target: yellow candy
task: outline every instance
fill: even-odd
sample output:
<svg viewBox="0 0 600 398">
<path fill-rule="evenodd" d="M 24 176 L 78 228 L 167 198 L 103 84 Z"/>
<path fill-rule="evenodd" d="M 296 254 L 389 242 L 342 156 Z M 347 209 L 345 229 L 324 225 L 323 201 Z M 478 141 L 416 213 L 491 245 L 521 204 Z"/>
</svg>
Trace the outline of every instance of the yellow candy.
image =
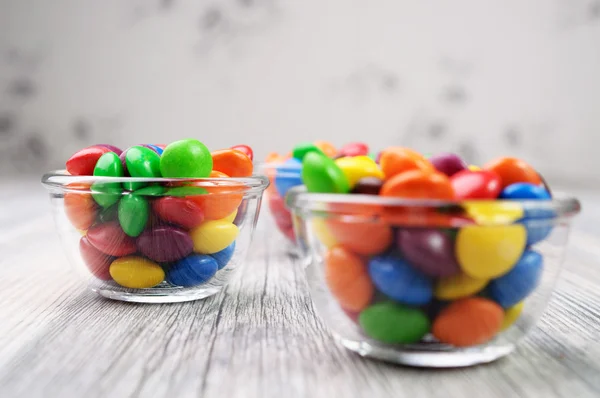
<svg viewBox="0 0 600 398">
<path fill-rule="evenodd" d="M 158 285 L 164 280 L 165 274 L 162 268 L 157 264 L 141 257 L 132 256 L 118 258 L 110 264 L 109 272 L 114 281 L 120 285 L 129 288 L 149 288 Z"/>
<path fill-rule="evenodd" d="M 453 276 L 440 279 L 435 288 L 434 294 L 437 299 L 444 300 L 453 300 L 470 296 L 482 290 L 489 281 L 485 279 L 477 279 L 462 273 Z"/>
<path fill-rule="evenodd" d="M 216 253 L 226 248 L 236 239 L 239 232 L 238 227 L 225 219 L 217 220 L 207 221 L 190 231 L 190 235 L 193 241 L 195 253 L 210 254 Z"/>
<path fill-rule="evenodd" d="M 478 171 L 482 170 L 479 166 L 473 165 L 469 165 L 468 168 L 471 171 Z"/>
<path fill-rule="evenodd" d="M 522 218 L 524 214 L 522 207 L 517 203 L 505 202 L 501 203 L 482 201 L 468 201 L 463 203 L 463 206 L 466 212 L 477 224 L 484 225 L 501 225 L 510 224 Z"/>
<path fill-rule="evenodd" d="M 234 223 L 232 222 L 234 221 L 238 211 L 237 209 L 229 215 L 223 218 L 222 220 L 224 220 L 230 223 Z"/>
<path fill-rule="evenodd" d="M 77 230 L 81 236 L 86 236 L 87 232 L 87 230 Z"/>
<path fill-rule="evenodd" d="M 376 177 L 384 180 L 384 174 L 374 160 L 367 156 L 356 156 L 354 157 L 346 157 L 340 158 L 335 161 L 338 167 L 342 170 L 348 181 L 351 188 L 355 185 L 358 180 L 365 177 Z"/>
<path fill-rule="evenodd" d="M 314 217 L 312 223 L 313 231 L 321 243 L 328 248 L 330 248 L 336 245 L 337 241 L 328 228 L 324 219 Z"/>
<path fill-rule="evenodd" d="M 526 231 L 524 226 L 520 224 L 501 226 L 465 226 L 460 229 L 457 235 L 455 249 L 457 261 L 465 273 L 474 278 L 481 279 L 492 279 L 507 273 L 516 263 L 520 259 L 526 244 Z"/>
<path fill-rule="evenodd" d="M 524 302 L 523 301 L 505 310 L 505 314 L 501 328 L 501 332 L 507 329 L 514 324 L 521 314 L 524 306 Z"/>
</svg>

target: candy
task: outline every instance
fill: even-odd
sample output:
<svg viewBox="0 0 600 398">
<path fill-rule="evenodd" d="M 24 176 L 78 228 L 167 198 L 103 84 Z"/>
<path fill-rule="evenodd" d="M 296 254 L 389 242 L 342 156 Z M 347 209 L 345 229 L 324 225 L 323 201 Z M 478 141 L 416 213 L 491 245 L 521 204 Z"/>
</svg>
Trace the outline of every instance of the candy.
<svg viewBox="0 0 600 398">
<path fill-rule="evenodd" d="M 216 253 L 210 254 L 211 257 L 215 259 L 218 265 L 219 270 L 225 267 L 229 262 L 233 256 L 235 249 L 235 240 L 233 243 L 228 246 L 224 249 Z"/>
<path fill-rule="evenodd" d="M 86 236 L 91 244 L 96 248 L 107 255 L 119 257 L 135 253 L 136 249 L 135 240 L 124 233 L 118 222 L 113 221 L 106 223 L 92 226 L 88 231 Z"/>
<path fill-rule="evenodd" d="M 497 225 L 510 224 L 522 218 L 524 214 L 522 207 L 517 203 L 478 201 L 463 202 L 462 206 L 465 210 L 466 214 L 478 224 L 483 225 Z"/>
<path fill-rule="evenodd" d="M 108 144 L 98 144 L 95 146 L 98 146 L 106 148 L 111 151 L 117 153 L 115 154 L 120 155 L 123 151 L 119 148 L 115 146 Z"/>
<path fill-rule="evenodd" d="M 488 279 L 479 279 L 473 278 L 463 273 L 444 278 L 438 280 L 435 287 L 434 294 L 435 297 L 440 300 L 454 300 L 473 295 L 483 290 L 488 283 Z"/>
<path fill-rule="evenodd" d="M 309 192 L 328 193 L 347 193 L 350 189 L 349 182 L 341 169 L 336 164 L 333 160 L 323 155 L 316 152 L 309 152 L 304 157 L 301 174 L 303 182 Z"/>
<path fill-rule="evenodd" d="M 165 149 L 160 159 L 160 170 L 163 177 L 178 178 L 203 178 L 208 177 L 213 167 L 213 160 L 210 152 L 206 146 L 199 141 L 194 139 L 183 139 L 185 140 L 176 141 L 168 145 Z"/>
<path fill-rule="evenodd" d="M 252 161 L 245 153 L 231 149 L 217 150 L 211 154 L 213 162 L 213 170 L 222 172 L 231 177 L 248 177 L 252 175 L 253 169 L 253 165 Z"/>
<path fill-rule="evenodd" d="M 457 200 L 478 199 L 495 199 L 498 195 L 501 189 L 501 182 L 500 178 L 495 172 L 486 170 L 478 171 L 463 170 L 453 175 L 450 180 L 452 186 Z"/>
<path fill-rule="evenodd" d="M 228 178 L 230 177 L 226 174 L 222 172 L 214 170 L 213 169 L 209 175 L 209 178 Z"/>
<path fill-rule="evenodd" d="M 423 311 L 391 302 L 380 302 L 369 307 L 361 312 L 359 318 L 359 323 L 366 334 L 371 338 L 384 343 L 397 344 L 406 344 L 415 343 L 421 340 L 430 330 L 430 322 L 426 315 Z"/>
<path fill-rule="evenodd" d="M 353 188 L 360 179 L 367 177 L 375 177 L 381 179 L 385 178 L 378 165 L 370 158 L 366 156 L 356 156 L 354 157 L 346 157 L 335 160 L 335 163 L 343 172 L 351 188 Z"/>
<path fill-rule="evenodd" d="M 380 253 L 389 247 L 393 238 L 393 234 L 390 226 L 384 223 L 355 222 L 331 219 L 325 221 L 332 236 L 340 245 L 349 250 L 358 254 L 365 255 L 371 255 Z"/>
<path fill-rule="evenodd" d="M 442 153 L 431 157 L 428 159 L 435 169 L 440 172 L 450 177 L 463 170 L 467 169 L 467 165 L 458 155 L 450 153 Z"/>
<path fill-rule="evenodd" d="M 125 158 L 127 169 L 131 177 L 156 178 L 161 177 L 160 164 L 160 156 L 154 150 L 139 146 L 134 146 L 127 150 Z M 123 184 L 125 189 L 130 190 L 136 190 L 146 185 L 146 183 L 140 182 L 127 182 Z"/>
<path fill-rule="evenodd" d="M 188 198 L 196 203 L 203 211 L 205 220 L 220 220 L 234 212 L 242 203 L 246 187 L 240 184 L 236 185 L 223 185 L 207 186 L 203 189 L 208 194 L 200 195 L 188 196 Z"/>
<path fill-rule="evenodd" d="M 66 163 L 66 169 L 69 174 L 74 175 L 92 175 L 97 162 L 103 154 L 111 151 L 109 147 L 95 145 L 85 148 L 77 152 L 68 159 Z"/>
<path fill-rule="evenodd" d="M 152 229 L 144 231 L 138 238 L 136 244 L 140 253 L 152 260 L 158 262 L 170 262 L 180 260 L 193 252 L 193 244 L 192 239 L 187 232 L 179 228 L 171 226 L 159 226 Z"/>
<path fill-rule="evenodd" d="M 338 244 L 338 243 L 335 237 L 331 232 L 328 227 L 324 219 L 318 218 L 313 218 L 312 223 L 312 227 L 315 234 L 320 243 L 324 245 L 328 248 L 330 248 Z"/>
<path fill-rule="evenodd" d="M 419 170 L 410 170 L 396 175 L 388 179 L 383 185 L 380 195 L 386 197 L 397 197 L 415 199 L 429 199 L 452 200 L 454 197 L 454 191 L 449 179 L 443 173 Z"/>
<path fill-rule="evenodd" d="M 543 200 L 551 200 L 551 197 L 549 193 L 545 188 L 541 186 L 528 183 L 515 183 L 506 187 L 500 192 L 499 199 L 505 199 L 509 200 L 518 199 Z"/>
<path fill-rule="evenodd" d="M 427 275 L 434 277 L 445 277 L 457 274 L 460 270 L 454 255 L 454 241 L 449 235 L 438 229 L 425 229 L 415 228 L 413 229 L 403 229 L 398 232 L 397 237 L 397 245 L 405 259 L 414 267 Z"/>
<path fill-rule="evenodd" d="M 486 164 L 483 168 L 489 170 L 493 171 L 500 176 L 502 183 L 501 188 L 504 188 L 512 184 L 520 182 L 527 182 L 535 185 L 539 185 L 542 183 L 541 179 L 533 167 L 524 161 L 516 158 L 508 157 L 501 157 Z"/>
<path fill-rule="evenodd" d="M 189 229 L 193 228 L 201 224 L 204 220 L 204 213 L 200 205 L 194 201 L 186 198 L 168 196 L 157 199 L 153 202 L 152 209 L 162 220 Z"/>
<path fill-rule="evenodd" d="M 216 273 L 218 269 L 218 263 L 213 257 L 201 254 L 194 254 L 180 260 L 169 267 L 166 277 L 167 282 L 177 286 L 188 287 L 195 286 L 206 282 L 212 278 Z"/>
<path fill-rule="evenodd" d="M 541 255 L 536 252 L 528 249 L 510 272 L 498 278 L 491 281 L 487 289 L 490 298 L 495 301 L 504 308 L 512 307 L 527 297 L 537 286 L 541 279 L 543 267 L 543 259 Z"/>
<path fill-rule="evenodd" d="M 504 313 L 501 307 L 497 304 L 484 298 L 473 297 L 459 300 L 452 303 L 440 312 L 433 323 L 432 333 L 440 342 L 452 345 L 458 347 L 467 347 L 482 344 L 492 339 L 500 329 L 504 317 Z"/>
<path fill-rule="evenodd" d="M 246 145 L 238 145 L 231 147 L 231 149 L 236 150 L 243 153 L 252 161 L 253 159 L 253 152 L 252 148 Z"/>
<path fill-rule="evenodd" d="M 160 156 L 164 152 L 164 148 L 162 148 L 158 146 L 150 144 L 143 144 L 140 146 L 150 149 Z"/>
<path fill-rule="evenodd" d="M 88 238 L 84 236 L 80 240 L 79 249 L 82 259 L 92 274 L 99 279 L 104 280 L 110 280 L 111 278 L 109 271 L 109 268 L 114 258 L 105 254 L 96 248 L 89 242 Z"/>
<path fill-rule="evenodd" d="M 121 257 L 114 260 L 110 266 L 110 274 L 114 281 L 123 287 L 141 289 L 146 288 L 150 288 L 159 284 L 164 280 L 165 275 L 163 270 L 158 264 L 138 256 Z"/>
<path fill-rule="evenodd" d="M 212 221 L 207 221 L 190 231 L 190 235 L 193 242 L 193 249 L 195 253 L 208 254 L 216 253 L 224 249 L 232 243 L 236 238 L 239 232 L 238 227 L 230 222 L 223 220 L 214 220 Z"/>
<path fill-rule="evenodd" d="M 507 329 L 511 326 L 517 321 L 521 314 L 524 306 L 524 302 L 521 302 L 505 310 L 505 314 L 502 322 L 501 331 L 503 331 Z"/>
<path fill-rule="evenodd" d="M 66 216 L 74 227 L 81 230 L 87 230 L 94 222 L 96 217 L 98 206 L 91 195 L 85 191 L 90 187 L 84 184 L 77 183 L 75 184 L 70 184 L 69 188 L 75 191 L 65 193 L 64 198 L 64 207 Z M 83 192 L 78 192 L 79 189 Z"/>
<path fill-rule="evenodd" d="M 134 193 L 134 195 L 141 196 L 155 197 L 159 197 L 163 195 L 168 191 L 165 187 L 158 185 L 151 185 L 143 188 L 137 189 Z"/>
<path fill-rule="evenodd" d="M 432 280 L 424 274 L 411 267 L 409 264 L 397 256 L 390 255 L 372 257 L 368 265 L 370 277 L 377 289 L 392 299 L 403 304 L 414 305 L 423 305 L 427 303 L 431 300 L 433 295 Z"/>
<path fill-rule="evenodd" d="M 314 141 L 314 145 L 318 148 L 327 156 L 331 158 L 333 158 L 337 153 L 335 146 L 331 143 L 327 141 L 323 141 L 317 140 L 319 141 Z"/>
<path fill-rule="evenodd" d="M 338 156 L 343 157 L 366 156 L 369 154 L 369 148 L 367 144 L 359 142 L 353 142 L 355 143 L 350 143 L 343 146 L 338 152 Z"/>
<path fill-rule="evenodd" d="M 293 149 L 292 154 L 293 158 L 301 162 L 302 162 L 306 154 L 310 152 L 316 152 L 324 156 L 326 156 L 321 149 L 320 149 L 315 145 L 311 143 L 304 143 L 298 145 Z"/>
<path fill-rule="evenodd" d="M 359 179 L 354 186 L 351 193 L 356 194 L 379 195 L 383 184 L 383 180 L 379 178 L 375 177 L 365 177 Z"/>
<path fill-rule="evenodd" d="M 122 191 L 121 187 L 119 183 L 103 183 L 97 182 L 92 185 L 92 195 L 95 201 L 102 207 L 108 207 L 113 205 L 120 199 Z M 107 152 L 99 158 L 94 169 L 93 175 L 103 177 L 122 177 L 124 174 L 121 162 L 118 156 L 113 152 Z"/>
<path fill-rule="evenodd" d="M 118 219 L 122 229 L 128 235 L 132 237 L 136 237 L 140 235 L 146 226 L 150 213 L 150 207 L 146 199 L 141 196 L 130 194 L 123 196 L 118 205 Z"/>
<path fill-rule="evenodd" d="M 374 289 L 368 275 L 366 266 L 360 257 L 343 248 L 338 246 L 328 250 L 325 256 L 325 280 L 331 292 L 336 298 L 342 307 L 351 311 L 360 311 L 368 305 L 373 295 Z"/>
<path fill-rule="evenodd" d="M 465 226 L 460 229 L 456 238 L 455 254 L 458 262 L 464 272 L 475 279 L 491 279 L 505 274 L 514 266 L 521 256 L 525 247 L 526 239 L 526 232 L 524 226 L 515 224 L 503 226 Z"/>
<path fill-rule="evenodd" d="M 379 163 L 386 179 L 388 179 L 399 174 L 412 170 L 433 171 L 434 169 L 430 162 L 420 154 L 410 149 L 401 147 L 391 147 L 381 152 L 379 159 Z"/>
<path fill-rule="evenodd" d="M 301 170 L 302 165 L 299 160 L 292 158 L 286 161 L 281 165 L 277 167 L 274 182 L 278 194 L 283 198 L 286 194 L 288 190 L 298 185 L 302 185 Z"/>
<path fill-rule="evenodd" d="M 468 170 L 473 171 L 478 171 L 482 170 L 479 166 L 473 165 L 469 165 L 468 168 Z"/>
</svg>

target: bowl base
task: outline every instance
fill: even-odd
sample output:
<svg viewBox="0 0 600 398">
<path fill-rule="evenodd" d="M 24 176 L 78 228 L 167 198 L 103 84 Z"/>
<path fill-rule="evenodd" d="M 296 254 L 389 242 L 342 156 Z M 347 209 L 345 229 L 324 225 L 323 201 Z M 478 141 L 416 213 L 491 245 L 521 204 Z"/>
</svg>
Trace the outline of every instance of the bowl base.
<svg viewBox="0 0 600 398">
<path fill-rule="evenodd" d="M 388 362 L 415 367 L 434 368 L 448 368 L 465 367 L 492 362 L 511 353 L 516 347 L 512 344 L 493 344 L 475 347 L 460 349 L 455 348 L 451 350 L 441 348 L 443 345 L 424 345 L 422 348 L 417 345 L 405 348 L 394 348 L 377 344 L 343 338 L 339 336 L 335 336 L 337 341 L 346 348 L 364 357 L 372 358 Z"/>
<path fill-rule="evenodd" d="M 113 290 L 105 288 L 100 288 L 92 287 L 91 290 L 103 297 L 115 300 L 139 303 L 172 303 L 192 301 L 206 298 L 214 295 L 221 291 L 222 286 L 212 286 L 201 289 L 190 290 L 174 289 L 143 289 L 147 291 L 130 292 L 119 290 Z"/>
</svg>

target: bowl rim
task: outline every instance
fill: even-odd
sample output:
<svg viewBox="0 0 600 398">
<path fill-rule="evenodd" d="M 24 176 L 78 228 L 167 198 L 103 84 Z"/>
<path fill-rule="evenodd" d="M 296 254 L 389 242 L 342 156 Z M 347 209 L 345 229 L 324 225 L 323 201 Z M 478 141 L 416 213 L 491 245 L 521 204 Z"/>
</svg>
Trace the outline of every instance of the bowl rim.
<svg viewBox="0 0 600 398">
<path fill-rule="evenodd" d="M 44 187 L 50 191 L 71 192 L 76 192 L 89 191 L 89 189 L 82 189 L 71 186 L 78 183 L 88 184 L 99 183 L 120 183 L 133 182 L 156 183 L 194 183 L 194 187 L 213 187 L 218 186 L 223 187 L 227 186 L 234 187 L 238 187 L 242 185 L 246 188 L 243 193 L 258 193 L 264 191 L 269 185 L 269 179 L 265 176 L 261 174 L 254 174 L 249 177 L 207 178 L 175 178 L 153 177 L 149 178 L 143 177 L 108 177 L 81 175 L 82 176 L 71 175 L 64 169 L 47 172 L 42 177 L 41 182 Z"/>
</svg>

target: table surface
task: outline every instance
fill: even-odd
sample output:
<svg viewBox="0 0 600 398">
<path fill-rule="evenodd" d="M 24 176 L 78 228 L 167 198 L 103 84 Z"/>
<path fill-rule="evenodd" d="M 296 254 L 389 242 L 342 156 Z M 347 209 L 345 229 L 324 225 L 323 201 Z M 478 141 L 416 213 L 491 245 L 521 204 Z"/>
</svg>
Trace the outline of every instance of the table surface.
<svg viewBox="0 0 600 398">
<path fill-rule="evenodd" d="M 5 397 L 197 397 L 350 397 L 379 396 L 402 397 L 600 397 L 600 230 L 600 193 L 581 193 L 583 211 L 576 221 L 566 259 L 565 269 L 548 309 L 537 327 L 512 355 L 490 364 L 464 369 L 431 370 L 402 367 L 362 358 L 337 345 L 324 325 L 315 314 L 302 271 L 282 249 L 284 241 L 267 230 L 264 213 L 246 264 L 224 291 L 213 297 L 197 302 L 158 305 L 125 303 L 103 299 L 86 290 L 71 271 L 55 233 L 48 200 L 42 187 L 33 180 L 19 183 L 0 179 L 0 240 L 2 279 L 0 317 L 0 396 Z"/>
</svg>

